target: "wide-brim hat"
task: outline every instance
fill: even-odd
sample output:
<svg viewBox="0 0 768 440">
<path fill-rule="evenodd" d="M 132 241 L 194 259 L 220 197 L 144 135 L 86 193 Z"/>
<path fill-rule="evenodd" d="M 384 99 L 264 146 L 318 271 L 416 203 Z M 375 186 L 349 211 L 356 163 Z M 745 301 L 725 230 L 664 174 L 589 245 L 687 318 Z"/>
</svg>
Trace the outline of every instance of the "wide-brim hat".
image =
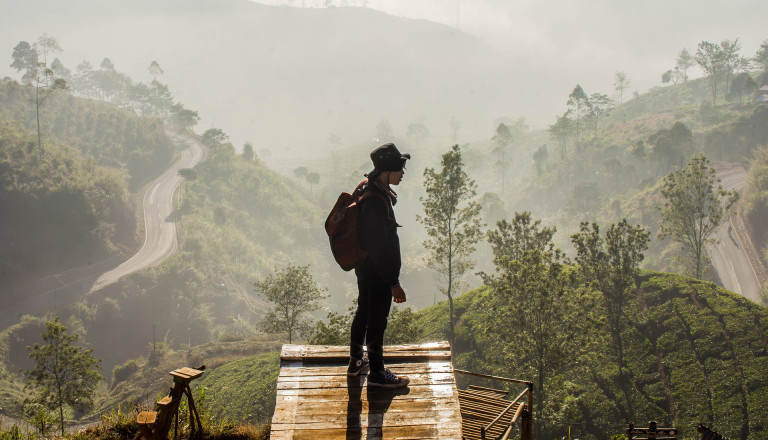
<svg viewBox="0 0 768 440">
<path fill-rule="evenodd" d="M 405 166 L 406 161 L 410 159 L 411 155 L 407 153 L 402 154 L 393 143 L 389 143 L 382 145 L 371 152 L 370 156 L 374 166 L 374 171 L 382 172 L 393 171 L 402 171 Z"/>
</svg>

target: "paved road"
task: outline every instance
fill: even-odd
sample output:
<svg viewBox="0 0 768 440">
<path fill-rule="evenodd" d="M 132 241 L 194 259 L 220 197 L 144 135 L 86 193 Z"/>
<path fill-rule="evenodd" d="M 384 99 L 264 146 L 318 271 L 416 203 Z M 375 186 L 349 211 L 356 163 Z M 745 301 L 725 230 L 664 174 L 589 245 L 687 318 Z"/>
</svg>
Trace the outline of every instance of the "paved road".
<svg viewBox="0 0 768 440">
<path fill-rule="evenodd" d="M 204 151 L 201 146 L 189 138 L 184 138 L 168 133 L 176 144 L 181 147 L 181 159 L 167 170 L 150 186 L 145 194 L 143 205 L 146 235 L 144 244 L 139 252 L 116 268 L 101 275 L 91 288 L 91 293 L 117 281 L 123 276 L 154 265 L 162 261 L 174 252 L 177 248 L 176 219 L 173 209 L 173 194 L 183 179 L 178 174 L 179 169 L 195 167 L 204 157 Z"/>
<path fill-rule="evenodd" d="M 759 302 L 760 285 L 756 274 L 748 258 L 742 242 L 730 222 L 724 222 L 715 233 L 717 243 L 708 245 L 707 249 L 710 255 L 714 269 L 722 285 L 727 289 L 740 294 L 755 302 Z M 724 169 L 718 170 L 718 175 L 724 188 L 741 191 L 745 187 L 746 171 L 740 167 Z"/>
<path fill-rule="evenodd" d="M 150 185 L 145 194 L 143 205 L 146 235 L 144 244 L 140 251 L 128 260 L 120 264 L 120 260 L 114 257 L 91 265 L 75 268 L 39 279 L 24 287 L 25 300 L 10 304 L 0 302 L 0 330 L 16 324 L 24 314 L 42 314 L 79 299 L 88 294 L 115 282 L 123 276 L 158 263 L 173 253 L 177 246 L 172 197 L 181 180 L 177 173 L 180 169 L 193 167 L 204 158 L 204 150 L 193 138 L 180 136 L 169 131 L 167 133 L 181 153 L 181 158 Z"/>
</svg>

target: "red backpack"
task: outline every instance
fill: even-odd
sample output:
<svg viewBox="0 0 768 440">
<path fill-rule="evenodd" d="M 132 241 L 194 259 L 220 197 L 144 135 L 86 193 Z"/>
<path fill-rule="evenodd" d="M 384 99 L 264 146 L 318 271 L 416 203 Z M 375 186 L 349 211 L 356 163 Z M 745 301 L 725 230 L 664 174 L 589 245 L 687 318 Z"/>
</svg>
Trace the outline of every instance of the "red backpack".
<svg viewBox="0 0 768 440">
<path fill-rule="evenodd" d="M 367 191 L 361 195 L 361 189 L 368 180 L 363 180 L 351 194 L 345 192 L 341 193 L 325 222 L 325 228 L 329 237 L 330 245 L 334 258 L 344 271 L 348 271 L 357 267 L 366 259 L 367 252 L 362 249 L 358 230 L 359 222 L 359 206 L 362 201 L 371 197 L 379 197 L 385 200 L 385 196 L 377 191 Z"/>
</svg>

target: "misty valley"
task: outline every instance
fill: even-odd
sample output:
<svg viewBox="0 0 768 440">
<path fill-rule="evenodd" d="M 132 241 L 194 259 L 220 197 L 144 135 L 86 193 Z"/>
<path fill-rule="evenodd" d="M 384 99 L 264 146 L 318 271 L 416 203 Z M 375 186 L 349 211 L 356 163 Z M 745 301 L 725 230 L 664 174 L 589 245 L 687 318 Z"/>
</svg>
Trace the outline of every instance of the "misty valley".
<svg viewBox="0 0 768 440">
<path fill-rule="evenodd" d="M 178 6 L 184 19 L 162 25 L 197 42 L 200 35 L 179 25 L 210 14 L 226 25 L 198 24 L 221 38 L 264 27 L 272 33 L 248 44 L 261 66 L 239 70 L 237 60 L 218 65 L 232 83 L 177 69 L 186 52 L 129 66 L 117 65 L 118 53 L 94 54 L 53 33 L 20 33 L 3 56 L 10 69 L 0 88 L 0 439 L 150 439 L 140 417 L 163 405 L 174 405 L 180 438 L 270 439 L 284 344 L 349 347 L 358 296 L 358 279 L 336 263 L 323 224 L 341 192 L 352 192 L 368 176 L 380 176 L 374 150 L 390 142 L 397 146 L 402 180 L 391 186 L 402 264 L 398 277 L 408 301 L 394 304 L 385 321 L 384 346 L 447 342 L 452 368 L 530 382 L 532 430 L 512 439 L 626 439 L 628 423 L 644 426 L 649 421 L 678 429 L 677 439 L 699 439 L 701 424 L 730 439 L 760 439 L 768 436 L 768 160 L 768 41 L 697 39 L 695 46 L 672 49 L 655 85 L 642 93 L 632 87 L 633 71 L 614 70 L 611 89 L 595 90 L 590 80 L 558 71 L 571 82 L 544 125 L 507 105 L 513 95 L 500 62 L 482 42 L 457 28 L 384 14 L 356 2 L 271 6 L 236 0 L 159 3 L 154 17 L 170 17 Z M 333 29 L 340 26 L 349 33 L 318 36 L 316 46 L 297 29 Z M 108 16 L 89 0 L 72 2 L 72 12 Z M 409 84 L 402 90 L 390 89 L 376 57 L 391 63 L 391 82 Z M 146 22 L 143 14 L 129 7 L 117 27 Z M 454 379 L 463 386 L 492 386 L 490 378 Z M 410 113 L 413 102 L 431 97 L 421 116 Z M 297 61 L 291 54 L 298 41 L 311 49 Z M 200 48 L 217 52 L 215 36 Z M 238 50 L 220 42 L 222 57 Z M 759 46 L 755 54 L 744 51 L 741 44 Z M 73 60 L 68 53 L 101 60 Z M 148 29 L 139 41 L 156 35 Z"/>
</svg>

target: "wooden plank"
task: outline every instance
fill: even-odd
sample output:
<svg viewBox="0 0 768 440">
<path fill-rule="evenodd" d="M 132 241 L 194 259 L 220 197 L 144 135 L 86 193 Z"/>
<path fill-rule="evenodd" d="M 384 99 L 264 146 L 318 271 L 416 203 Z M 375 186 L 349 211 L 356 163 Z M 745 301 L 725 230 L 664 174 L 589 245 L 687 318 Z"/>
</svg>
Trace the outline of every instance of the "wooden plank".
<svg viewBox="0 0 768 440">
<path fill-rule="evenodd" d="M 324 361 L 349 359 L 349 347 L 345 346 L 326 346 L 306 345 L 284 344 L 281 350 L 281 361 L 302 361 L 306 363 L 314 361 L 320 362 Z M 388 346 L 384 346 L 384 361 L 398 359 L 421 358 L 450 359 L 450 346 L 446 343 L 430 343 L 428 344 L 423 344 Z"/>
<path fill-rule="evenodd" d="M 284 405 L 277 407 L 272 418 L 272 423 L 289 423 L 295 420 L 303 420 L 305 416 L 312 417 L 331 416 L 338 419 L 348 413 L 366 414 L 380 410 L 383 402 L 358 400 L 356 401 L 326 401 L 316 405 L 306 405 L 302 404 L 292 405 Z M 387 409 L 387 413 L 410 412 L 420 415 L 429 413 L 433 414 L 447 411 L 460 416 L 459 408 L 453 402 L 446 400 L 418 399 L 409 399 L 407 400 L 395 400 Z"/>
<path fill-rule="evenodd" d="M 298 376 L 278 379 L 277 389 L 312 388 L 347 388 L 355 386 L 362 387 L 367 383 L 367 376 L 350 377 L 343 376 Z M 409 386 L 429 385 L 438 384 L 455 384 L 453 375 L 450 373 L 428 373 L 424 374 L 414 374 L 408 375 L 410 382 Z"/>
<path fill-rule="evenodd" d="M 473 385 L 469 385 L 467 390 L 475 392 L 479 394 L 483 394 L 502 399 L 507 397 L 509 393 L 506 391 L 495 389 L 478 386 Z"/>
<path fill-rule="evenodd" d="M 186 367 L 184 367 L 179 369 L 169 372 L 169 374 L 183 381 L 191 381 L 195 379 L 200 377 L 203 373 L 203 371 L 198 370 Z"/>
<path fill-rule="evenodd" d="M 165 396 L 160 400 L 156 402 L 156 405 L 159 407 L 165 406 L 169 405 L 172 401 L 172 400 L 171 396 Z"/>
<path fill-rule="evenodd" d="M 157 416 L 157 412 L 153 411 L 141 411 L 137 416 L 136 420 L 137 424 L 142 425 L 149 425 L 153 424 L 156 420 Z"/>
<path fill-rule="evenodd" d="M 349 438 L 362 439 L 380 439 L 384 440 L 395 439 L 436 439 L 457 440 L 461 439 L 460 423 L 453 423 L 449 425 L 442 424 L 422 425 L 379 426 L 340 428 L 325 428 L 311 429 L 297 428 L 293 426 L 274 426 L 269 438 L 273 440 L 286 439 L 302 440 L 337 439 L 345 439 Z"/>
<path fill-rule="evenodd" d="M 460 413 L 449 410 L 427 412 L 420 414 L 405 411 L 397 412 L 387 411 L 382 411 L 339 414 L 332 415 L 328 414 L 306 414 L 301 418 L 285 421 L 285 416 L 272 423 L 272 430 L 281 430 L 280 426 L 293 426 L 297 428 L 306 429 L 340 428 L 351 427 L 380 426 L 427 425 L 453 423 L 460 419 Z"/>
<path fill-rule="evenodd" d="M 273 414 L 270 439 L 345 439 L 349 438 L 374 439 L 461 439 L 461 409 L 450 357 L 450 346 L 444 342 L 427 344 L 415 344 L 385 347 L 385 363 L 397 375 L 405 375 L 412 381 L 407 388 L 397 389 L 367 388 L 367 376 L 347 377 L 348 346 L 332 346 L 284 345 L 281 351 L 281 368 L 277 385 L 276 408 Z"/>
<path fill-rule="evenodd" d="M 346 376 L 347 364 L 331 365 L 325 364 L 317 366 L 304 366 L 300 363 L 294 367 L 284 367 L 280 369 L 279 377 L 308 376 L 317 375 L 315 376 L 333 375 Z M 453 369 L 450 362 L 442 361 L 436 361 L 434 362 L 410 363 L 398 363 L 386 365 L 394 374 L 424 373 L 428 372 L 443 373 L 452 373 Z"/>
</svg>

